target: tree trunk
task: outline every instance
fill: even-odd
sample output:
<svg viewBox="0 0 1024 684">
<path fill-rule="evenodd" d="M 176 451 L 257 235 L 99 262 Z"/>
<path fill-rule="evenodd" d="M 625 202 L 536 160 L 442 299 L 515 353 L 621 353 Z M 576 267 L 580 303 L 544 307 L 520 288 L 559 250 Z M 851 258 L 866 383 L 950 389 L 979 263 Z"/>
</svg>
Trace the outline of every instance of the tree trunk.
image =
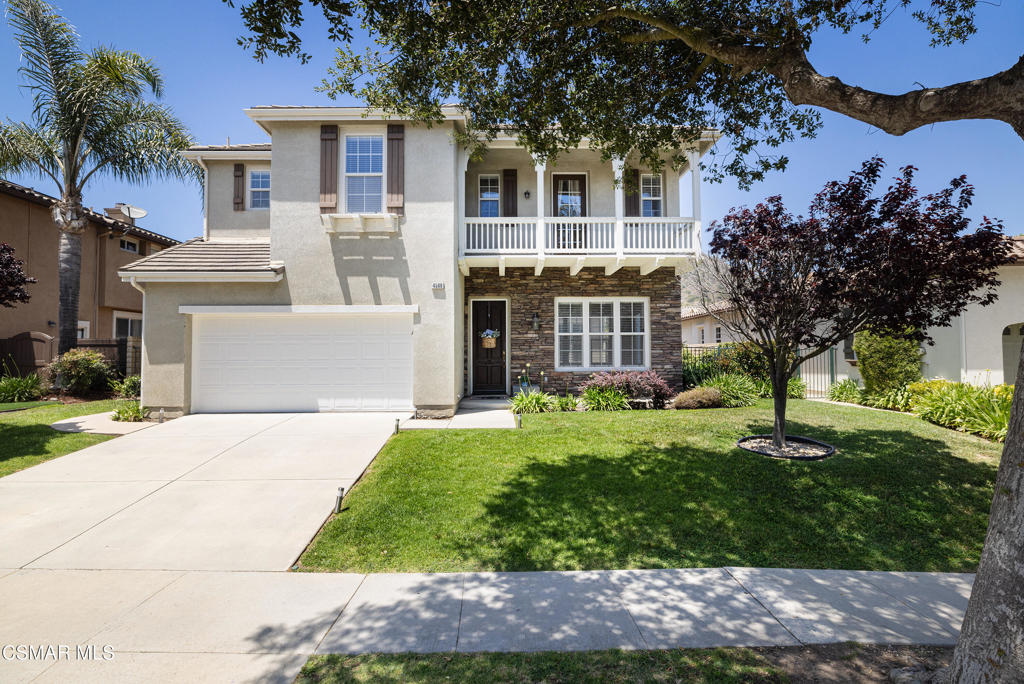
<svg viewBox="0 0 1024 684">
<path fill-rule="evenodd" d="M 81 203 L 81 196 L 76 197 L 63 198 L 51 206 L 51 215 L 60 234 L 58 252 L 58 272 L 59 294 L 58 323 L 59 338 L 58 353 L 62 354 L 77 346 L 82 247 L 81 236 L 87 224 L 87 219 Z"/>
<path fill-rule="evenodd" d="M 987 534 L 976 578 L 951 664 L 948 670 L 948 680 L 952 682 L 1024 682 L 1024 388 L 1024 348 L 1017 374 L 1009 429 L 997 475 Z"/>
<path fill-rule="evenodd" d="M 774 445 L 779 448 L 783 448 L 785 444 L 786 430 L 786 415 L 788 380 L 788 374 L 783 371 L 776 370 L 773 374 L 772 383 L 774 410 L 774 420 L 772 438 Z"/>
</svg>

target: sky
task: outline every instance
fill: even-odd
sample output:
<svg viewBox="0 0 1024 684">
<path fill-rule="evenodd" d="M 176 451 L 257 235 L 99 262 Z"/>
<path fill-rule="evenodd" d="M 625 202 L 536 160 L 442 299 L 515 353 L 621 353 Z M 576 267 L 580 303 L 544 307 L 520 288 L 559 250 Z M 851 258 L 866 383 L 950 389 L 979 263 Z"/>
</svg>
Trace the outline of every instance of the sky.
<svg viewBox="0 0 1024 684">
<path fill-rule="evenodd" d="M 160 66 L 166 83 L 164 100 L 188 126 L 199 144 L 263 142 L 269 137 L 242 112 L 252 105 L 358 105 L 357 100 L 333 100 L 315 91 L 333 58 L 334 46 L 327 38 L 322 18 L 307 6 L 308 22 L 302 31 L 304 50 L 314 56 L 306 66 L 291 58 L 270 57 L 262 65 L 235 43 L 243 28 L 238 11 L 217 0 L 178 0 L 171 2 L 112 0 L 63 0 L 56 4 L 81 34 L 83 46 L 111 45 L 150 57 Z M 750 205 L 778 193 L 794 213 L 803 213 L 811 197 L 828 180 L 845 178 L 866 159 L 877 154 L 886 159 L 891 174 L 907 163 L 918 167 L 918 186 L 923 191 L 936 190 L 963 173 L 977 189 L 971 217 L 989 216 L 1002 220 L 1009 234 L 1024 233 L 1024 143 L 1007 124 L 991 121 L 967 121 L 937 124 L 895 138 L 868 125 L 826 111 L 817 138 L 796 140 L 777 150 L 791 160 L 786 172 L 775 172 L 745 192 L 731 179 L 703 186 L 703 215 L 705 226 L 735 206 Z M 900 9 L 865 45 L 858 34 L 844 36 L 828 31 L 816 36 L 809 58 L 819 71 L 869 89 L 897 94 L 923 85 L 933 87 L 989 75 L 1011 66 L 1019 57 L 1024 26 L 1024 3 L 1005 0 L 977 5 L 979 33 L 964 46 L 929 48 L 927 32 Z M 145 208 L 150 214 L 139 225 L 179 240 L 202 234 L 201 191 L 195 186 L 163 181 L 137 187 L 101 177 L 85 187 L 85 204 L 99 210 L 121 201 Z M 0 117 L 27 121 L 32 104 L 18 74 L 19 54 L 7 21 L 0 25 Z M 31 175 L 9 179 L 53 195 L 53 183 Z M 356 36 L 357 46 L 371 43 L 366 33 Z"/>
</svg>

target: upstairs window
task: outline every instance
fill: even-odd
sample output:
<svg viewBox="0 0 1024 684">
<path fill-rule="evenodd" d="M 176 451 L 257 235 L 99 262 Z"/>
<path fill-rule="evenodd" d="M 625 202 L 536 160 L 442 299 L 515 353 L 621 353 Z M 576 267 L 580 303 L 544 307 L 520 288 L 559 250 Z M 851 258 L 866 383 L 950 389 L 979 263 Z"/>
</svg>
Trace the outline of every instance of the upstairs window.
<svg viewBox="0 0 1024 684">
<path fill-rule="evenodd" d="M 479 175 L 479 217 L 498 217 L 500 214 L 500 182 L 499 175 Z"/>
<path fill-rule="evenodd" d="M 662 181 L 660 174 L 643 174 L 641 178 L 641 215 L 644 217 L 659 217 L 663 216 L 663 204 Z"/>
<path fill-rule="evenodd" d="M 355 135 L 346 137 L 345 154 L 345 186 L 347 213 L 381 213 L 383 209 L 384 167 L 384 141 L 382 135 Z"/>
<path fill-rule="evenodd" d="M 128 252 L 135 254 L 139 254 L 139 243 L 135 240 L 128 238 L 120 238 L 120 250 Z"/>
<path fill-rule="evenodd" d="M 250 171 L 249 178 L 249 184 L 250 200 L 249 205 L 251 209 L 269 209 L 270 205 L 270 171 Z"/>
</svg>

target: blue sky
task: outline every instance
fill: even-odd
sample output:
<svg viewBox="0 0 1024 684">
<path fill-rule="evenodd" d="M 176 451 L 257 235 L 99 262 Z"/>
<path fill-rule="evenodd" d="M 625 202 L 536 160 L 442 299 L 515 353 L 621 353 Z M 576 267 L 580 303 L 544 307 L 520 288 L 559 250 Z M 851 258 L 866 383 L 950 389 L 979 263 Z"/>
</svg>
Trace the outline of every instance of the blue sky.
<svg viewBox="0 0 1024 684">
<path fill-rule="evenodd" d="M 315 56 L 308 65 L 274 56 L 261 65 L 234 42 L 243 29 L 237 11 L 216 0 L 179 0 L 175 2 L 134 2 L 126 0 L 66 0 L 58 5 L 81 33 L 84 45 L 110 44 L 151 57 L 161 66 L 166 82 L 165 100 L 183 119 L 201 144 L 266 141 L 267 136 L 241 112 L 244 107 L 261 104 L 357 104 L 351 101 L 333 102 L 315 91 L 334 53 L 314 12 L 306 11 L 313 20 L 303 31 L 306 50 Z M 704 222 L 721 217 L 730 207 L 754 203 L 770 195 L 781 194 L 792 211 L 803 211 L 810 197 L 829 179 L 844 178 L 865 159 L 877 153 L 886 159 L 892 172 L 906 163 L 918 166 L 921 190 L 936 189 L 963 172 L 978 189 L 971 215 L 1002 218 L 1010 235 L 1024 232 L 1024 169 L 1024 144 L 1005 123 L 972 120 L 932 126 L 895 138 L 864 124 L 825 111 L 823 127 L 815 139 L 795 141 L 781 150 L 790 158 L 790 168 L 743 192 L 731 181 L 705 185 L 703 195 Z M 979 34 L 965 46 L 929 49 L 927 32 L 907 16 L 898 11 L 866 47 L 857 35 L 820 34 L 810 56 L 818 70 L 867 88 L 896 93 L 917 87 L 915 83 L 936 86 L 988 75 L 1011 66 L 1019 56 L 1020 36 L 1024 30 L 1024 4 L 1004 0 L 1002 6 L 978 4 Z M 98 209 L 121 200 L 146 208 L 151 214 L 142 222 L 146 227 L 182 240 L 201 233 L 201 197 L 196 187 L 164 182 L 138 187 L 100 178 L 86 188 L 85 203 Z M 19 86 L 17 50 L 6 22 L 0 28 L 0 116 L 17 120 L 30 116 L 30 99 Z M 36 176 L 10 179 L 52 194 L 54 187 Z"/>
</svg>

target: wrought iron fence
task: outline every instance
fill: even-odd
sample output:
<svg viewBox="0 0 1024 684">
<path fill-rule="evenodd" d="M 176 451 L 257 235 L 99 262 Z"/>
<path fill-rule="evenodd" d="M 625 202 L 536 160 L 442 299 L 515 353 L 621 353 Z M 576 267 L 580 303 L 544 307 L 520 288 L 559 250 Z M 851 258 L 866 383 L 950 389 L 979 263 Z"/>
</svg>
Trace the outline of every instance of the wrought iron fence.
<svg viewBox="0 0 1024 684">
<path fill-rule="evenodd" d="M 683 379 L 686 386 L 693 386 L 703 382 L 715 374 L 727 371 L 744 372 L 735 359 L 735 343 L 703 345 L 683 345 L 682 350 Z M 795 375 L 805 382 L 808 398 L 825 397 L 830 386 L 836 382 L 837 368 L 837 347 L 832 347 L 825 352 L 806 361 L 798 368 Z M 809 350 L 801 349 L 800 354 L 805 354 Z"/>
</svg>

